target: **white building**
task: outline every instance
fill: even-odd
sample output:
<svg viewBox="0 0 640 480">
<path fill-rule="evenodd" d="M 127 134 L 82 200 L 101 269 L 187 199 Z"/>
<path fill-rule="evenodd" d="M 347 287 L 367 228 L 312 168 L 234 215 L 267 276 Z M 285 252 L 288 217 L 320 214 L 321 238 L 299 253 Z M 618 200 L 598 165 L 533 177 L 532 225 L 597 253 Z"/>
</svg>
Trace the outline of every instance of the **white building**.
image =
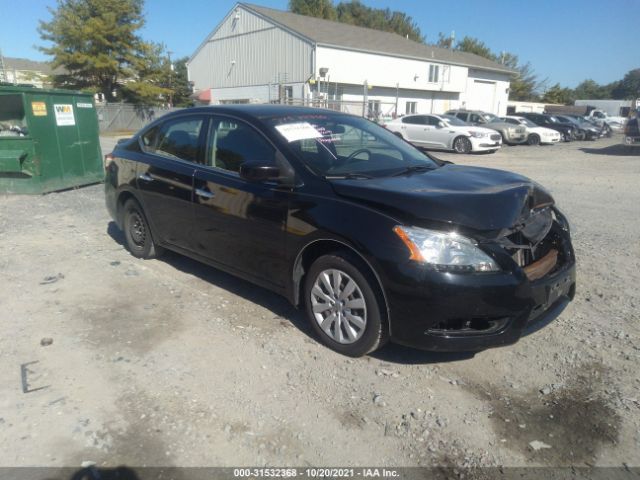
<svg viewBox="0 0 640 480">
<path fill-rule="evenodd" d="M 510 79 L 514 72 L 503 65 L 473 54 L 421 44 L 394 34 L 247 4 L 238 3 L 198 48 L 188 62 L 189 79 L 194 83 L 194 89 L 205 103 L 260 103 L 285 101 L 293 103 L 313 103 L 362 114 L 365 105 L 368 114 L 387 115 L 411 113 L 440 113 L 453 108 L 477 109 L 502 115 L 506 113 Z"/>
</svg>

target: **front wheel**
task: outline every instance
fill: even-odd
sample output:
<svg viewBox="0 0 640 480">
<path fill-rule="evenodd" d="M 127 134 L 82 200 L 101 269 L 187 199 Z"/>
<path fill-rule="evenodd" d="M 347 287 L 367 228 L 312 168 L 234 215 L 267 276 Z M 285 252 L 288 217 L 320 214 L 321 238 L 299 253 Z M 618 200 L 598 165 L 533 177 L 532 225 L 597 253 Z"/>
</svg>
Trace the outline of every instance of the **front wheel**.
<svg viewBox="0 0 640 480">
<path fill-rule="evenodd" d="M 123 209 L 123 226 L 126 243 L 129 250 L 134 257 L 146 259 L 156 258 L 163 252 L 162 248 L 156 245 L 152 237 L 150 229 L 142 208 L 138 202 L 134 199 L 130 199 L 125 202 Z"/>
<path fill-rule="evenodd" d="M 330 348 L 342 354 L 354 357 L 362 356 L 375 350 L 386 342 L 387 334 L 382 308 L 383 302 L 374 289 L 375 281 L 363 263 L 356 258 L 341 252 L 321 256 L 314 262 L 305 278 L 304 293 L 307 315 L 314 330 L 322 342 Z"/>
<path fill-rule="evenodd" d="M 530 134 L 528 137 L 527 141 L 528 145 L 533 145 L 531 146 L 539 145 L 541 140 L 539 135 L 537 134 Z"/>
<path fill-rule="evenodd" d="M 575 134 L 575 140 L 582 141 L 584 141 L 586 138 L 586 132 L 583 130 L 578 130 Z"/>
<path fill-rule="evenodd" d="M 472 145 L 470 140 L 467 137 L 461 136 L 455 139 L 453 143 L 453 150 L 457 153 L 461 154 L 465 154 L 469 153 L 472 149 Z"/>
</svg>

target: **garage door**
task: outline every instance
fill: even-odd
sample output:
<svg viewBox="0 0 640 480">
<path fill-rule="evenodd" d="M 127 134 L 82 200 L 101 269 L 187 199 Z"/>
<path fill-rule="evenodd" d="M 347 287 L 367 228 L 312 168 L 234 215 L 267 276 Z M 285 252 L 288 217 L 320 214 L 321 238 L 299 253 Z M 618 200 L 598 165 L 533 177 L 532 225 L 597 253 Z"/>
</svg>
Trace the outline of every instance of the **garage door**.
<svg viewBox="0 0 640 480">
<path fill-rule="evenodd" d="M 480 110 L 493 113 L 494 107 L 495 94 L 496 86 L 495 82 L 479 80 L 474 80 L 470 91 L 467 98 L 467 109 Z"/>
</svg>

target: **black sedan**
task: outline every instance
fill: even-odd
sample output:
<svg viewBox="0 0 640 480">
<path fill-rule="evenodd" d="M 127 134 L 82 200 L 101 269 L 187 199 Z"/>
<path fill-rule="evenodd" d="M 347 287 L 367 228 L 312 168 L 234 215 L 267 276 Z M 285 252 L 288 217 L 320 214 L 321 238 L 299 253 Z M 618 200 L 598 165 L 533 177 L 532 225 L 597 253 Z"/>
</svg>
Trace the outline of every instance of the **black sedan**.
<svg viewBox="0 0 640 480">
<path fill-rule="evenodd" d="M 382 127 L 362 118 L 326 110 L 267 105 L 192 108 L 164 116 L 118 146 L 106 159 L 106 204 L 117 225 L 123 229 L 128 247 L 135 257 L 152 258 L 169 248 L 275 291 L 304 309 L 319 338 L 332 349 L 356 357 L 371 352 L 389 340 L 418 348 L 445 351 L 475 351 L 516 342 L 525 330 L 544 324 L 551 316 L 549 310 L 573 298 L 575 290 L 575 261 L 567 221 L 544 188 L 522 176 L 500 170 L 452 165 L 424 154 Z"/>
<path fill-rule="evenodd" d="M 515 113 L 518 116 L 524 117 L 530 120 L 539 126 L 549 128 L 558 131 L 561 135 L 562 140 L 566 142 L 573 141 L 576 137 L 577 129 L 576 125 L 570 122 L 566 123 L 560 121 L 552 115 L 528 112 Z"/>
</svg>

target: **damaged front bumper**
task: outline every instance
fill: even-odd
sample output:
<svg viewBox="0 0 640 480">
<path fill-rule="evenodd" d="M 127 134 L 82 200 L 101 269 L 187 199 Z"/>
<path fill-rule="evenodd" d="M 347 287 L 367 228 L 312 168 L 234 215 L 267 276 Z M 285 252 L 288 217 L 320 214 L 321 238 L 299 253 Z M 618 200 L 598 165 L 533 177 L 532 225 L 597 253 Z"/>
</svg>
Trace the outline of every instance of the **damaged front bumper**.
<svg viewBox="0 0 640 480">
<path fill-rule="evenodd" d="M 394 342 L 417 348 L 435 351 L 476 351 L 515 343 L 522 336 L 538 329 L 552 321 L 575 295 L 576 283 L 575 257 L 566 220 L 559 212 L 549 233 L 554 239 L 553 251 L 528 266 L 518 266 L 501 245 L 494 245 L 490 250 L 504 270 L 495 273 L 456 274 L 440 272 L 414 264 L 406 264 L 387 279 L 391 337 Z"/>
</svg>

